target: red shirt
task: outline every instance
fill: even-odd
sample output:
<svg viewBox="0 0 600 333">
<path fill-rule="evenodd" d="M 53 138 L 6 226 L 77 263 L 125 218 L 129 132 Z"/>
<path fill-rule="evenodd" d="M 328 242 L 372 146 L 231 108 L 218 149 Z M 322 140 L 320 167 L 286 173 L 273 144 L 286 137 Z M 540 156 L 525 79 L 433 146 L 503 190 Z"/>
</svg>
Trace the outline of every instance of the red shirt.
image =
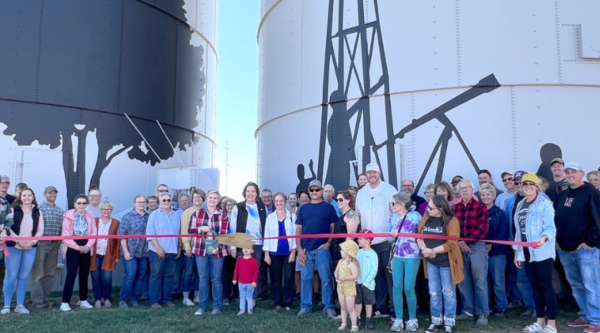
<svg viewBox="0 0 600 333">
<path fill-rule="evenodd" d="M 475 241 L 466 241 L 467 244 L 473 244 L 485 238 L 489 230 L 489 214 L 485 205 L 472 197 L 465 205 L 462 201 L 452 206 L 452 210 L 459 221 L 460 225 L 460 233 L 462 238 L 470 238 Z"/>
<path fill-rule="evenodd" d="M 254 257 L 247 259 L 242 257 L 237 260 L 233 280 L 240 283 L 247 284 L 256 283 L 258 279 L 258 263 Z"/>
</svg>

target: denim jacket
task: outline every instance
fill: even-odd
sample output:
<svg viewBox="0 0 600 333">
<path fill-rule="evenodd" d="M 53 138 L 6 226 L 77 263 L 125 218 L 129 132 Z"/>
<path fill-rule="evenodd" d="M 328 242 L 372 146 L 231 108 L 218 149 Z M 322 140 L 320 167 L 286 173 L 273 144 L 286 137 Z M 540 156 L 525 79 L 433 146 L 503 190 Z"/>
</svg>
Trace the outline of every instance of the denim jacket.
<svg viewBox="0 0 600 333">
<path fill-rule="evenodd" d="M 555 259 L 556 251 L 555 247 L 556 235 L 556 228 L 554 222 L 554 209 L 551 201 L 545 196 L 539 194 L 530 207 L 526 219 L 526 231 L 527 241 L 531 242 L 535 241 L 544 235 L 547 235 L 548 239 L 542 248 L 538 249 L 530 247 L 528 248 L 531 258 L 530 262 L 541 261 L 551 258 Z M 518 225 L 518 213 L 526 199 L 523 199 L 518 205 L 514 216 L 513 217 L 513 222 L 517 231 L 515 234 L 515 241 L 521 241 L 521 236 L 520 229 Z M 517 261 L 525 261 L 524 250 L 522 246 L 512 246 L 517 252 Z"/>
</svg>

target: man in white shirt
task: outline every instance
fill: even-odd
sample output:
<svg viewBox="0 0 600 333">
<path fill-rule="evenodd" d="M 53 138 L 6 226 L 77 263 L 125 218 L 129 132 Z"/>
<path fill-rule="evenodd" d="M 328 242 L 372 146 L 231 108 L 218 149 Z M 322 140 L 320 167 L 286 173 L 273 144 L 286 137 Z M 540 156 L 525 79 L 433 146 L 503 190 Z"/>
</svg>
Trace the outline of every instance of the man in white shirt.
<svg viewBox="0 0 600 333">
<path fill-rule="evenodd" d="M 369 229 L 376 233 L 384 233 L 390 231 L 390 217 L 392 213 L 390 204 L 392 196 L 398 192 L 393 186 L 385 182 L 381 181 L 381 172 L 379 166 L 375 163 L 369 163 L 366 168 L 367 176 L 369 183 L 362 188 L 358 193 L 356 199 L 356 211 L 360 214 L 361 222 L 361 229 Z M 393 289 L 393 285 L 392 274 L 387 270 L 387 266 L 390 256 L 391 245 L 386 238 L 377 237 L 373 239 L 371 247 L 377 254 L 379 262 L 377 275 L 375 279 L 376 306 L 374 318 L 389 317 L 391 311 L 387 306 L 387 302 L 389 294 Z"/>
</svg>

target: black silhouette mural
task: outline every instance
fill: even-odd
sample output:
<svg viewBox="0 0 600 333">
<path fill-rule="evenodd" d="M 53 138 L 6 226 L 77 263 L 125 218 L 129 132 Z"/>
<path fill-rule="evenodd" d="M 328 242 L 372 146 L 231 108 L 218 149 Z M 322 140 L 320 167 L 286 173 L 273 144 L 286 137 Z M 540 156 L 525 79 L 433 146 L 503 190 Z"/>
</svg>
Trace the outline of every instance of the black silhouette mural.
<svg viewBox="0 0 600 333">
<path fill-rule="evenodd" d="M 554 181 L 553 180 L 553 175 L 551 171 L 550 165 L 551 161 L 555 158 L 562 158 L 562 152 L 561 148 L 557 145 L 552 143 L 545 143 L 540 149 L 540 155 L 541 163 L 536 174 L 543 177 L 550 182 Z"/>
<path fill-rule="evenodd" d="M 439 182 L 442 177 L 449 140 L 455 135 L 469 159 L 475 171 L 480 171 L 478 166 L 457 129 L 445 113 L 479 96 L 497 89 L 500 85 L 493 74 L 486 77 L 466 91 L 412 122 L 397 133 L 394 132 L 389 86 L 389 78 L 380 24 L 377 0 L 372 1 L 375 19 L 367 23 L 365 13 L 365 1 L 355 0 L 358 17 L 347 19 L 358 24 L 349 27 L 344 20 L 345 10 L 344 0 L 330 0 L 325 53 L 322 112 L 317 179 L 333 184 L 335 188 L 348 188 L 352 171 L 356 178 L 361 171 L 356 166 L 351 172 L 349 162 L 356 160 L 356 146 L 361 124 L 363 146 L 358 148 L 362 150 L 362 168 L 371 162 L 371 155 L 375 156 L 375 162 L 382 168 L 380 153 L 386 154 L 387 166 L 387 181 L 395 185 L 398 179 L 394 156 L 394 143 L 406 134 L 433 120 L 440 122 L 444 127 L 416 186 L 415 190 L 418 191 L 424 180 L 435 157 L 439 153 L 439 160 L 436 171 L 435 181 Z M 370 97 L 377 93 L 384 95 L 384 119 L 371 118 Z M 375 142 L 370 121 L 376 121 L 385 122 L 386 140 L 380 143 Z M 347 99 L 348 92 L 351 88 L 360 91 L 361 97 L 350 105 Z M 323 178 L 326 147 L 327 142 L 330 147 L 326 176 Z M 375 71 L 371 65 L 376 54 L 380 64 Z M 330 94 L 330 75 L 334 80 L 334 91 Z M 354 128 L 350 128 L 352 117 L 356 117 Z M 304 190 L 302 181 L 296 189 Z M 329 118 L 330 107 L 333 113 Z M 350 64 L 344 64 L 349 58 Z M 330 74 L 332 67 L 334 75 Z M 372 77 L 373 72 L 378 74 Z"/>
<path fill-rule="evenodd" d="M 100 1 L 57 1 L 19 1 L 3 2 L 0 6 L 0 20 L 11 32 L 0 40 L 6 53 L 4 61 L 0 61 L 0 121 L 8 126 L 3 134 L 12 135 L 19 146 L 29 146 L 35 141 L 54 149 L 62 146 L 63 164 L 69 205 L 72 205 L 74 196 L 86 191 L 86 149 L 88 134 L 94 132 L 99 152 L 90 183 L 102 185 L 102 173 L 115 157 L 126 152 L 130 159 L 154 165 L 174 155 L 174 149 L 186 150 L 199 139 L 193 128 L 198 127 L 197 115 L 202 106 L 205 82 L 203 70 L 203 48 L 190 45 L 193 32 L 186 19 L 183 0 L 144 1 L 140 0 Z"/>
</svg>

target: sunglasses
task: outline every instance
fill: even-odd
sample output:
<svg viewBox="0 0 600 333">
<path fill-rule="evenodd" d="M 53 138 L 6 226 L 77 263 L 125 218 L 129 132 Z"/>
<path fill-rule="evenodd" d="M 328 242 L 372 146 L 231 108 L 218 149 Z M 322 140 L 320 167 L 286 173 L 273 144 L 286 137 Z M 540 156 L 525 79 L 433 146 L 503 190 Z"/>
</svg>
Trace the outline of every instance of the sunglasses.
<svg viewBox="0 0 600 333">
<path fill-rule="evenodd" d="M 172 202 L 172 200 L 170 199 L 162 199 L 162 202 L 166 202 L 164 203 L 168 202 Z"/>
<path fill-rule="evenodd" d="M 87 205 L 87 202 L 76 202 L 77 205 Z"/>
<path fill-rule="evenodd" d="M 390 201 L 391 206 L 395 206 L 396 203 L 392 201 L 391 203 Z"/>
<path fill-rule="evenodd" d="M 505 182 L 509 182 L 514 180 L 513 179 L 511 176 L 510 178 L 506 178 L 501 181 Z"/>
<path fill-rule="evenodd" d="M 437 209 L 437 207 L 433 207 L 428 205 L 428 209 L 431 210 Z"/>
<path fill-rule="evenodd" d="M 344 200 L 344 198 L 336 198 L 336 201 L 339 202 L 343 202 Z"/>
<path fill-rule="evenodd" d="M 536 184 L 532 182 L 526 182 L 522 183 L 523 188 L 524 187 L 531 186 L 535 186 Z"/>
<path fill-rule="evenodd" d="M 519 186 L 521 185 L 521 181 L 519 180 L 515 180 L 513 183 L 514 185 Z"/>
<path fill-rule="evenodd" d="M 311 189 L 308 191 L 312 193 L 316 192 L 320 192 L 322 190 L 320 189 Z"/>
</svg>

